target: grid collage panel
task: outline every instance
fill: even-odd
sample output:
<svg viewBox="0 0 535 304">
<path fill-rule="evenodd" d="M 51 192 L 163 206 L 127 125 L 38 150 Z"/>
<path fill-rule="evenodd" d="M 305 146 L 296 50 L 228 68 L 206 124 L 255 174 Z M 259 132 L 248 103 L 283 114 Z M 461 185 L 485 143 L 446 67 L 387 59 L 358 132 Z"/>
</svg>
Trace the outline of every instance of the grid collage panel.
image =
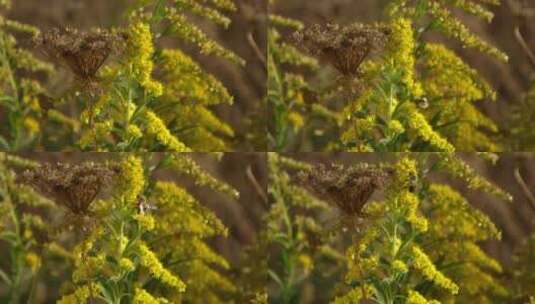
<svg viewBox="0 0 535 304">
<path fill-rule="evenodd" d="M 533 80 L 535 60 L 535 8 L 529 0 L 327 0 L 321 1 L 283 0 L 0 0 L 0 281 L 0 303 L 249 303 L 253 304 L 466 303 L 535 303 L 535 165 L 535 86 Z"/>
</svg>

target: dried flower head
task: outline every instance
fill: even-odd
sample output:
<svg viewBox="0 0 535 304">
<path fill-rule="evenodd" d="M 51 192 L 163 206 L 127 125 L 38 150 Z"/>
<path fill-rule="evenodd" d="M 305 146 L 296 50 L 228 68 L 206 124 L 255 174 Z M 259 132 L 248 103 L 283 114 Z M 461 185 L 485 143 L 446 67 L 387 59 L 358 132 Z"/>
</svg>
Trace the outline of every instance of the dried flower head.
<svg viewBox="0 0 535 304">
<path fill-rule="evenodd" d="M 334 204 L 348 215 L 361 215 L 361 211 L 364 205 L 372 195 L 376 189 L 384 187 L 389 178 L 393 173 L 393 169 L 374 166 L 366 164 L 346 168 L 340 165 L 334 165 L 327 167 L 323 165 L 319 165 L 309 171 L 303 171 L 298 174 L 298 183 L 321 199 Z"/>
<path fill-rule="evenodd" d="M 386 27 L 355 24 L 343 27 L 337 24 L 331 23 L 324 25 L 320 25 L 316 24 L 294 33 L 293 38 L 296 44 L 312 55 L 332 65 L 341 73 L 346 76 L 356 76 L 358 73 L 358 69 L 366 57 L 373 51 L 383 46 L 390 31 Z"/>
<path fill-rule="evenodd" d="M 57 60 L 68 66 L 78 79 L 88 83 L 96 80 L 96 73 L 113 51 L 118 50 L 123 43 L 126 37 L 122 35 L 115 34 L 107 30 L 97 29 L 86 32 L 81 32 L 76 29 L 70 28 L 57 28 L 44 32 L 35 38 L 35 42 L 44 52 L 48 56 L 53 60 Z"/>
<path fill-rule="evenodd" d="M 58 163 L 54 165 L 46 163 L 35 169 L 25 171 L 20 178 L 22 182 L 30 185 L 44 195 L 52 199 L 58 204 L 66 207 L 75 214 L 86 214 L 91 203 L 101 191 L 111 180 L 114 175 L 119 172 L 117 168 L 98 164 L 90 162 L 80 164 L 74 165 L 66 163 Z"/>
</svg>

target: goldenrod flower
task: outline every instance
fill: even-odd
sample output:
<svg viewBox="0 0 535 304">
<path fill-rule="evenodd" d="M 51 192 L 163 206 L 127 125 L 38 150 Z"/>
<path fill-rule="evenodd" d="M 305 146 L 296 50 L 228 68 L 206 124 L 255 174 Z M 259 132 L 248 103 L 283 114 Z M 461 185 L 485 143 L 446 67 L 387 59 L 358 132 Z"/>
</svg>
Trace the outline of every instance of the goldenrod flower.
<svg viewBox="0 0 535 304">
<path fill-rule="evenodd" d="M 162 84 L 152 79 L 152 73 L 154 64 L 152 58 L 154 51 L 152 36 L 149 25 L 140 21 L 131 24 L 128 30 L 128 44 L 129 64 L 132 70 L 132 72 L 135 78 L 148 93 L 159 97 L 163 92 L 163 88 Z"/>
<path fill-rule="evenodd" d="M 139 287 L 135 289 L 135 292 L 134 297 L 132 301 L 134 304 L 159 304 L 170 303 L 169 301 L 163 298 L 153 296 L 145 290 Z"/>
<path fill-rule="evenodd" d="M 92 282 L 91 284 L 83 285 L 79 287 L 72 293 L 68 295 L 63 296 L 56 304 L 75 304 L 86 303 L 91 296 L 99 293 L 100 287 Z"/>
<path fill-rule="evenodd" d="M 138 198 L 142 193 L 144 189 L 145 185 L 145 180 L 144 169 L 142 161 L 137 157 L 133 155 L 130 155 L 124 159 L 121 164 L 121 172 L 118 183 L 118 191 L 121 195 L 125 203 L 134 206 L 136 203 Z"/>
<path fill-rule="evenodd" d="M 416 291 L 412 290 L 409 290 L 408 295 L 408 297 L 405 303 L 408 304 L 440 304 L 440 302 L 435 300 L 427 300 L 426 298 Z"/>
<path fill-rule="evenodd" d="M 171 151 L 182 152 L 186 152 L 190 149 L 186 146 L 174 136 L 171 133 L 162 120 L 152 111 L 146 110 L 144 115 L 145 131 L 149 135 L 156 137 L 157 140 Z"/>
<path fill-rule="evenodd" d="M 392 33 L 390 37 L 389 46 L 389 50 L 391 54 L 391 59 L 394 66 L 402 72 L 402 81 L 407 87 L 413 96 L 417 98 L 423 95 L 423 91 L 420 83 L 416 81 L 414 73 L 415 69 L 415 44 L 411 21 L 409 19 L 401 18 L 395 18 L 391 24 L 391 29 Z"/>
<path fill-rule="evenodd" d="M 176 288 L 180 292 L 185 292 L 186 286 L 184 282 L 179 278 L 170 272 L 169 270 L 165 269 L 158 258 L 155 253 L 148 248 L 146 244 L 140 243 L 138 246 L 138 252 L 141 265 L 147 268 L 151 273 L 154 277 L 167 284 L 171 286 Z"/>
<path fill-rule="evenodd" d="M 433 282 L 437 285 L 447 290 L 453 294 L 457 294 L 459 291 L 459 287 L 455 283 L 445 276 L 442 272 L 438 271 L 433 263 L 427 255 L 417 246 L 413 246 L 411 251 L 413 259 L 412 263 L 412 267 L 420 271 L 424 277 Z"/>
</svg>

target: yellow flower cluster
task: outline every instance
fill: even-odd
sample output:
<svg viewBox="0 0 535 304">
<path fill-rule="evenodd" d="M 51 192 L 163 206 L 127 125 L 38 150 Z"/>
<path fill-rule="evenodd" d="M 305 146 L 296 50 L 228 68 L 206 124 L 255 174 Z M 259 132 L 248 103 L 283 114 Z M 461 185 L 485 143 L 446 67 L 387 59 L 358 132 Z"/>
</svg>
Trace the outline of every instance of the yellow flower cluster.
<svg viewBox="0 0 535 304">
<path fill-rule="evenodd" d="M 402 69 L 402 82 L 409 90 L 414 98 L 418 98 L 424 94 L 420 83 L 415 80 L 414 72 L 415 70 L 415 44 L 411 21 L 409 19 L 401 18 L 397 18 L 392 21 L 391 27 L 392 33 L 389 42 L 389 50 L 392 62 L 395 67 Z"/>
<path fill-rule="evenodd" d="M 474 101 L 487 97 L 493 100 L 496 99 L 496 93 L 485 80 L 481 78 L 476 71 L 468 66 L 451 50 L 441 44 L 431 43 L 427 43 L 425 47 L 423 59 L 426 72 L 425 80 L 423 83 L 425 91 L 430 98 L 442 98 L 447 100 L 450 98 L 454 100 L 465 101 Z"/>
<path fill-rule="evenodd" d="M 145 131 L 148 135 L 156 137 L 156 139 L 170 151 L 181 152 L 186 152 L 190 150 L 185 144 L 180 141 L 173 135 L 171 133 L 162 120 L 152 111 L 146 110 L 144 114 Z"/>
<path fill-rule="evenodd" d="M 178 49 L 164 49 L 161 54 L 163 78 L 166 83 L 166 94 L 186 105 L 210 105 L 223 103 L 232 104 L 234 99 L 228 92 L 226 88 L 213 76 L 202 70 L 200 66 L 190 57 Z"/>
<path fill-rule="evenodd" d="M 173 274 L 163 266 L 155 253 L 149 249 L 147 245 L 143 243 L 139 243 L 137 247 L 139 255 L 141 265 L 147 268 L 151 273 L 154 277 L 167 284 L 175 288 L 180 292 L 186 292 L 186 286 L 184 282 L 179 278 Z"/>
<path fill-rule="evenodd" d="M 119 261 L 119 267 L 122 271 L 127 272 L 131 272 L 135 270 L 135 266 L 133 262 L 130 259 L 126 258 L 121 258 Z"/>
<path fill-rule="evenodd" d="M 428 122 L 425 116 L 418 111 L 414 106 L 405 106 L 408 123 L 408 127 L 410 132 L 414 133 L 417 137 L 426 142 L 435 149 L 439 151 L 443 151 L 452 152 L 456 150 L 450 143 L 434 130 Z"/>
<path fill-rule="evenodd" d="M 198 1 L 194 0 L 173 0 L 178 11 L 183 12 L 191 12 L 199 16 L 207 19 L 212 21 L 217 24 L 221 25 L 226 28 L 230 25 L 231 22 L 229 18 L 220 13 L 218 10 L 214 9 L 201 5 Z"/>
<path fill-rule="evenodd" d="M 202 54 L 212 55 L 212 54 L 229 60 L 240 65 L 244 65 L 245 64 L 244 60 L 232 52 L 226 49 L 219 44 L 207 37 L 204 32 L 187 20 L 186 16 L 173 7 L 172 8 L 166 7 L 165 10 L 165 14 L 172 24 L 173 25 L 172 30 L 178 37 L 188 42 L 195 44 L 199 47 Z"/>
<path fill-rule="evenodd" d="M 457 39 L 467 47 L 471 47 L 495 57 L 504 62 L 508 60 L 508 56 L 504 53 L 470 32 L 470 31 L 466 26 L 453 16 L 451 12 L 438 0 L 429 0 L 427 6 L 430 15 L 440 22 L 440 29 L 446 34 L 456 39 Z"/>
<path fill-rule="evenodd" d="M 343 296 L 339 297 L 336 297 L 332 303 L 333 304 L 349 304 L 360 303 L 363 298 L 362 289 L 360 288 L 353 288 L 353 289 Z"/>
<path fill-rule="evenodd" d="M 234 198 L 239 198 L 239 192 L 235 189 L 225 183 L 220 181 L 202 170 L 198 164 L 194 160 L 187 156 L 181 155 L 174 155 L 171 164 L 172 168 L 178 172 L 189 176 L 195 179 L 195 185 L 202 186 L 206 186 L 210 188 L 219 192 L 225 193 L 229 195 Z"/>
<path fill-rule="evenodd" d="M 148 24 L 139 21 L 134 23 L 129 27 L 128 34 L 128 48 L 129 58 L 128 63 L 135 78 L 146 91 L 148 93 L 155 96 L 160 96 L 163 92 L 163 88 L 162 84 L 152 79 L 151 75 L 154 67 L 153 60 L 154 48 L 150 28 Z"/>
<path fill-rule="evenodd" d="M 99 122 L 95 123 L 92 127 L 85 130 L 82 134 L 77 144 L 83 149 L 87 148 L 96 147 L 99 141 L 108 136 L 113 128 L 113 120 L 105 120 L 107 121 Z"/>
<path fill-rule="evenodd" d="M 498 229 L 486 215 L 472 207 L 466 199 L 459 193 L 447 185 L 435 184 L 431 184 L 429 188 L 429 198 L 433 205 L 434 212 L 432 218 L 433 224 L 431 227 L 431 232 L 441 238 L 451 235 L 464 239 L 477 241 L 491 238 L 500 239 L 500 233 Z"/>
<path fill-rule="evenodd" d="M 166 111 L 160 114 L 161 119 L 165 121 L 173 121 L 175 129 L 184 130 L 177 136 L 186 146 L 195 151 L 228 151 L 230 148 L 226 138 L 234 137 L 234 131 L 229 125 L 223 122 L 210 110 L 206 106 L 200 105 L 190 105 L 174 104 L 174 111 Z"/>
<path fill-rule="evenodd" d="M 99 286 L 93 283 L 89 284 L 78 287 L 73 293 L 63 296 L 56 304 L 75 304 L 86 303 L 93 295 L 97 295 L 99 292 Z"/>
<path fill-rule="evenodd" d="M 157 298 L 153 296 L 145 290 L 139 287 L 135 289 L 135 292 L 133 300 L 133 304 L 162 304 L 171 303 L 168 301 L 164 298 Z"/>
<path fill-rule="evenodd" d="M 137 221 L 139 225 L 143 230 L 148 231 L 153 230 L 155 226 L 155 220 L 151 215 L 147 214 L 136 214 L 135 216 L 134 214 L 134 219 Z"/>
<path fill-rule="evenodd" d="M 137 203 L 137 199 L 142 193 L 145 187 L 145 181 L 144 168 L 141 159 L 133 155 L 128 155 L 121 163 L 121 172 L 118 183 L 118 192 L 121 196 L 123 201 L 126 205 L 133 206 Z"/>
<path fill-rule="evenodd" d="M 171 233 L 186 233 L 200 237 L 212 236 L 216 234 L 226 235 L 226 229 L 217 217 L 209 210 L 203 207 L 184 189 L 172 183 L 162 182 L 157 182 L 154 191 L 153 198 L 157 204 L 159 211 L 161 215 L 156 223 L 156 229 L 166 234 Z"/>
<path fill-rule="evenodd" d="M 402 207 L 406 208 L 406 218 L 409 223 L 413 226 L 416 231 L 421 232 L 426 232 L 428 228 L 428 224 L 427 219 L 418 215 L 417 213 L 420 202 L 417 196 L 407 190 L 403 190 L 399 195 L 399 200 Z"/>
<path fill-rule="evenodd" d="M 407 299 L 405 303 L 408 304 L 440 304 L 440 302 L 436 300 L 428 300 L 418 292 L 413 290 L 409 290 Z"/>
<path fill-rule="evenodd" d="M 430 259 L 418 246 L 414 245 L 411 251 L 413 259 L 412 263 L 412 267 L 420 271 L 424 277 L 433 282 L 437 285 L 447 290 L 453 294 L 457 294 L 459 291 L 459 287 L 442 273 L 438 270 Z"/>
<path fill-rule="evenodd" d="M 453 176 L 463 180 L 467 183 L 470 188 L 480 190 L 494 195 L 504 200 L 509 202 L 513 199 L 511 195 L 490 182 L 475 172 L 472 168 L 453 153 L 439 153 L 440 160 L 440 164 L 447 172 Z"/>
<path fill-rule="evenodd" d="M 400 273 L 404 273 L 408 272 L 408 266 L 403 261 L 399 260 L 394 260 L 392 263 L 392 267 L 394 270 L 395 271 Z"/>
<path fill-rule="evenodd" d="M 295 19 L 286 18 L 286 17 L 275 14 L 270 14 L 269 16 L 269 20 L 271 24 L 283 27 L 293 28 L 298 30 L 303 28 L 304 26 L 302 22 Z"/>
</svg>

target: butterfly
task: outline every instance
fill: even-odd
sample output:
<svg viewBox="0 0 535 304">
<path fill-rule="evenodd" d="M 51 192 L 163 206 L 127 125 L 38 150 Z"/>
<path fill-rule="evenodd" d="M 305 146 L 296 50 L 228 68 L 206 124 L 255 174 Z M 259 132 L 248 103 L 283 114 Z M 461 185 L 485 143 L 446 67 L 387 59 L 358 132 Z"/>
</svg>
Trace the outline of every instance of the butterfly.
<svg viewBox="0 0 535 304">
<path fill-rule="evenodd" d="M 346 76 L 358 76 L 360 66 L 371 52 L 384 44 L 384 40 L 388 34 L 388 30 L 375 26 L 370 26 L 359 24 L 355 24 L 344 27 L 334 23 L 328 23 L 324 25 L 315 24 L 308 28 L 298 31 L 293 34 L 293 39 L 299 46 L 312 55 L 330 64 L 342 74 Z"/>
<path fill-rule="evenodd" d="M 303 171 L 298 174 L 298 183 L 313 194 L 319 198 L 333 204 L 341 210 L 347 215 L 354 215 L 361 216 L 363 207 L 375 191 L 385 186 L 389 178 L 393 173 L 393 169 L 363 164 L 358 166 L 346 167 L 339 165 L 333 165 L 328 167 L 321 164 L 316 166 L 311 171 Z"/>
<path fill-rule="evenodd" d="M 72 28 L 54 28 L 38 36 L 35 40 L 36 45 L 40 46 L 47 56 L 64 64 L 74 73 L 76 77 L 84 82 L 91 82 L 96 80 L 96 73 L 119 44 L 126 39 L 126 35 L 117 35 L 105 30 L 94 30 L 86 32 L 81 32 Z"/>
<path fill-rule="evenodd" d="M 66 163 L 58 163 L 54 165 L 46 163 L 39 167 L 34 169 L 25 171 L 22 175 L 21 180 L 24 183 L 29 185 L 42 194 L 53 200 L 58 204 L 65 207 L 73 213 L 78 215 L 87 214 L 90 205 L 105 186 L 108 185 L 114 175 L 118 173 L 118 168 L 101 165 L 90 162 L 74 165 Z"/>
</svg>

